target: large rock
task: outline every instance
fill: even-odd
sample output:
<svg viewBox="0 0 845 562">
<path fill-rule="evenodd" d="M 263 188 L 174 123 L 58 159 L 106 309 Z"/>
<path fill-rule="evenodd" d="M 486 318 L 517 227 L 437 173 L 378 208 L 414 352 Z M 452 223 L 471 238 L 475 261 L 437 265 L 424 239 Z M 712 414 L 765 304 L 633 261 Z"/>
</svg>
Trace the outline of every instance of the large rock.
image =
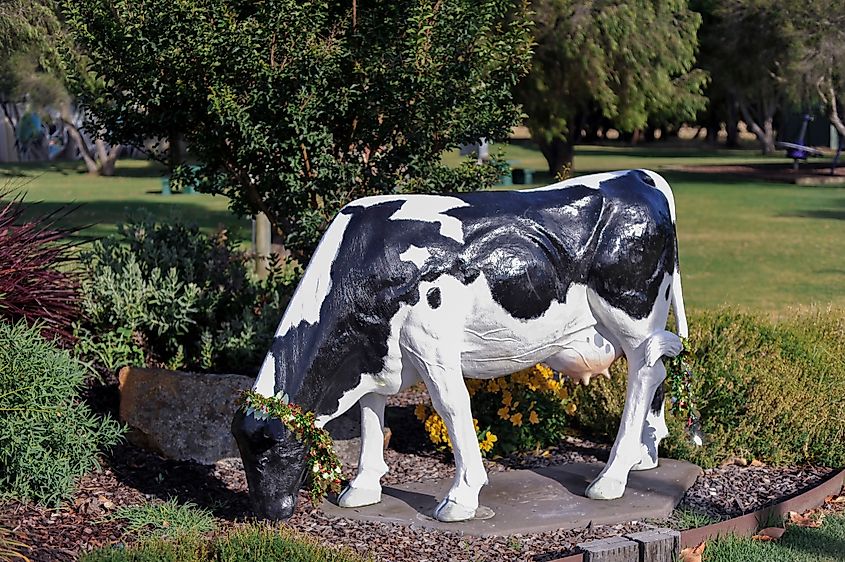
<svg viewBox="0 0 845 562">
<path fill-rule="evenodd" d="M 191 460 L 204 464 L 212 464 L 223 458 L 239 457 L 239 452 L 229 429 L 236 409 L 236 400 L 242 391 L 251 388 L 254 378 L 229 374 L 192 373 L 155 369 L 125 367 L 119 372 L 120 404 L 120 418 L 130 426 L 129 440 L 139 446 L 153 450 L 168 458 L 179 460 Z"/>
<path fill-rule="evenodd" d="M 212 464 L 222 459 L 241 456 L 230 430 L 231 421 L 236 409 L 235 401 L 242 391 L 252 387 L 254 379 L 245 375 L 194 373 L 156 369 L 124 367 L 119 373 L 120 403 L 120 417 L 130 428 L 128 439 L 136 445 L 155 451 L 165 457 L 178 460 L 191 460 L 204 464 Z M 327 427 L 335 441 L 335 448 L 344 466 L 357 466 L 360 445 L 360 409 L 356 405 L 344 415 L 329 423 Z"/>
</svg>

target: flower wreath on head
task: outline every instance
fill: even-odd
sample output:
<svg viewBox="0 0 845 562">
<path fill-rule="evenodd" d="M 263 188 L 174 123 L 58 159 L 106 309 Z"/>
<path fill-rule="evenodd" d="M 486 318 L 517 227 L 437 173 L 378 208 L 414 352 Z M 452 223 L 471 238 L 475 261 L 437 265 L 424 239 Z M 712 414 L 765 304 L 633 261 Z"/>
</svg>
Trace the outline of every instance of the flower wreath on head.
<svg viewBox="0 0 845 562">
<path fill-rule="evenodd" d="M 696 406 L 692 389 L 692 371 L 682 357 L 691 352 L 688 339 L 682 337 L 683 347 L 682 352 L 675 357 L 669 358 L 666 364 L 667 377 L 670 387 L 671 411 L 676 415 L 686 417 L 685 429 L 691 442 L 700 447 L 703 443 L 703 434 L 701 426 L 700 413 Z"/>
<path fill-rule="evenodd" d="M 316 426 L 316 417 L 314 412 L 303 410 L 300 406 L 290 403 L 289 398 L 284 392 L 268 398 L 252 390 L 243 391 L 238 403 L 245 413 L 261 420 L 272 418 L 279 420 L 303 443 L 309 447 L 307 462 L 309 469 L 308 473 L 311 477 L 311 486 L 309 492 L 312 505 L 317 506 L 330 490 L 336 493 L 340 491 L 341 464 L 333 448 L 333 440 L 327 430 Z"/>
</svg>

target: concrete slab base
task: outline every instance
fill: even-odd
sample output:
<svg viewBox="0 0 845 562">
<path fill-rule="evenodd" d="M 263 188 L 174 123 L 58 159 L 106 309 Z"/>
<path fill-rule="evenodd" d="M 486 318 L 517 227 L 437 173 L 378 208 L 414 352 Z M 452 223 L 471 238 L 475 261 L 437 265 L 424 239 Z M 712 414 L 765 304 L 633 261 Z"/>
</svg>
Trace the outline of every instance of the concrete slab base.
<svg viewBox="0 0 845 562">
<path fill-rule="evenodd" d="M 682 461 L 661 459 L 659 467 L 647 471 L 631 472 L 625 494 L 621 499 L 605 501 L 588 499 L 583 495 L 587 486 L 603 468 L 603 463 L 574 463 L 544 468 L 493 473 L 480 495 L 481 507 L 475 519 L 457 523 L 444 523 L 431 518 L 434 508 L 451 486 L 452 479 L 383 487 L 382 503 L 358 508 L 342 508 L 328 501 L 323 502 L 321 510 L 330 515 L 358 520 L 396 523 L 411 526 L 453 531 L 479 536 L 505 536 L 521 533 L 533 533 L 559 529 L 583 528 L 590 524 L 613 524 L 642 519 L 667 517 L 702 472 L 698 466 Z"/>
</svg>

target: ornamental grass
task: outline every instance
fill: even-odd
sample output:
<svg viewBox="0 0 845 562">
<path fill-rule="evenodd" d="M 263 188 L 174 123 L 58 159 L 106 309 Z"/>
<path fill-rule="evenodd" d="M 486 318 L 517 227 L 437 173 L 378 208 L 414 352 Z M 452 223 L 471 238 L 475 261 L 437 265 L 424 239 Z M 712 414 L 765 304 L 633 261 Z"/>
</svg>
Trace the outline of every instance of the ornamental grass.
<svg viewBox="0 0 845 562">
<path fill-rule="evenodd" d="M 10 200 L 0 203 L 0 319 L 15 321 L 22 319 L 31 325 L 36 322 L 40 323 L 42 334 L 49 339 L 59 338 L 65 341 L 72 340 L 71 325 L 78 315 L 79 291 L 79 276 L 66 265 L 72 258 L 72 253 L 75 243 L 67 238 L 75 230 L 59 227 L 58 222 L 73 210 L 69 208 L 62 208 L 36 218 L 24 220 L 23 195 L 17 195 Z M 0 191 L 0 200 L 9 198 L 10 193 Z"/>
</svg>

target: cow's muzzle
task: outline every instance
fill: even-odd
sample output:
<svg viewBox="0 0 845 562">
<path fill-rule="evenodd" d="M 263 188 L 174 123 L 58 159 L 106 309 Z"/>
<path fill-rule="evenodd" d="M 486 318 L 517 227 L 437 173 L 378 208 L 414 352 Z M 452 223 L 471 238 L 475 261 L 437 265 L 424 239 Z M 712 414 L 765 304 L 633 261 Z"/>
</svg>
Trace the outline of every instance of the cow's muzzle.
<svg viewBox="0 0 845 562">
<path fill-rule="evenodd" d="M 272 419 L 260 420 L 239 410 L 233 419 L 232 431 L 241 454 L 249 488 L 249 494 L 253 510 L 256 515 L 273 520 L 289 518 L 294 513 L 299 489 L 305 477 L 306 451 L 305 447 L 280 421 Z"/>
</svg>

